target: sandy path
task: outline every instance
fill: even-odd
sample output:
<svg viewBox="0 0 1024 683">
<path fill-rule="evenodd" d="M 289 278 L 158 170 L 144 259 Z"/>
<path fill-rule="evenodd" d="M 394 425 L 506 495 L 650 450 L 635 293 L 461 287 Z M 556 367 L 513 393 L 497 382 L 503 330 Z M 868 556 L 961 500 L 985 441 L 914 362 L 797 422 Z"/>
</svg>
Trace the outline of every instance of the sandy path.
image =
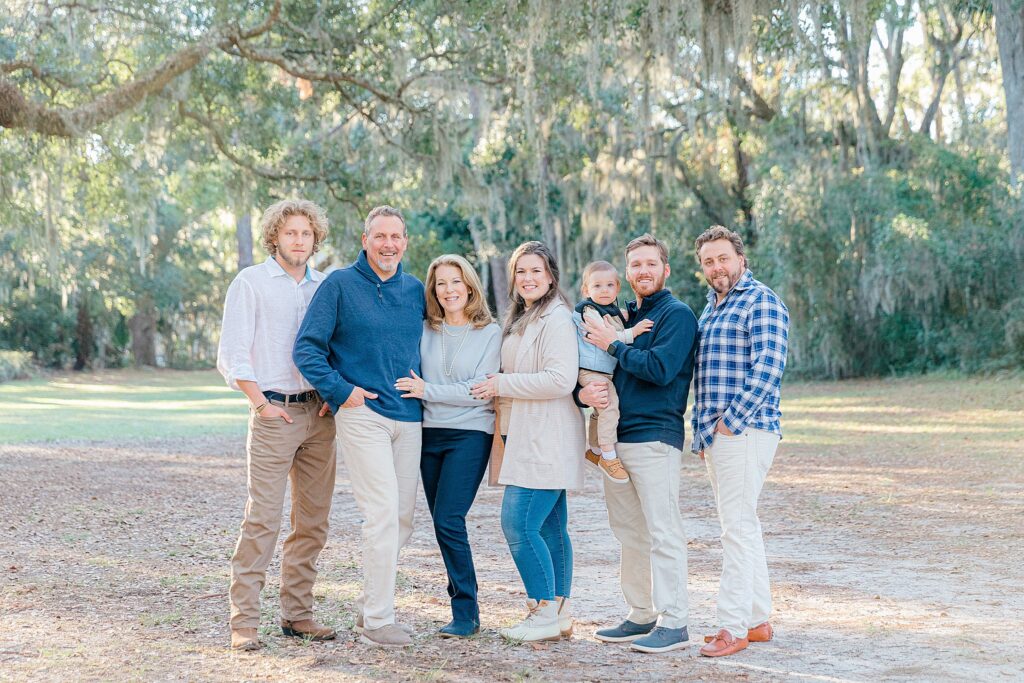
<svg viewBox="0 0 1024 683">
<path fill-rule="evenodd" d="M 863 382 L 831 400 L 825 385 L 806 385 L 791 392 L 792 435 L 784 441 L 761 502 L 775 595 L 777 639 L 721 661 L 701 658 L 694 647 L 658 657 L 593 640 L 594 627 L 619 620 L 624 613 L 616 582 L 617 548 L 609 530 L 597 478 L 571 500 L 571 532 L 576 550 L 574 591 L 578 638 L 552 645 L 508 647 L 491 631 L 467 643 L 438 640 L 432 632 L 448 618 L 443 572 L 421 496 L 416 534 L 402 557 L 398 603 L 401 618 L 421 630 L 411 651 L 383 652 L 358 645 L 348 632 L 331 644 L 305 645 L 276 635 L 276 558 L 265 593 L 264 650 L 257 654 L 231 653 L 225 646 L 227 564 L 244 500 L 244 452 L 238 439 L 204 438 L 135 444 L 83 443 L 0 445 L 3 521 L 0 548 L 0 680 L 496 680 L 807 680 L 811 681 L 946 680 L 1024 681 L 1024 655 L 1000 636 L 1024 631 L 1024 405 L 1019 388 L 993 394 L 980 385 L 969 385 L 950 410 L 948 388 L 934 407 L 920 406 L 920 392 L 938 389 L 927 383 L 882 388 Z M 701 462 L 685 457 L 681 506 L 690 536 L 691 641 L 714 626 L 714 600 L 721 557 L 711 494 Z M 484 488 L 471 514 L 471 538 L 478 563 L 485 630 L 510 623 L 521 615 L 522 589 L 498 526 L 500 490 Z M 358 518 L 344 466 L 340 466 L 329 543 L 321 559 L 318 614 L 338 627 L 351 626 L 351 605 L 359 585 Z"/>
</svg>

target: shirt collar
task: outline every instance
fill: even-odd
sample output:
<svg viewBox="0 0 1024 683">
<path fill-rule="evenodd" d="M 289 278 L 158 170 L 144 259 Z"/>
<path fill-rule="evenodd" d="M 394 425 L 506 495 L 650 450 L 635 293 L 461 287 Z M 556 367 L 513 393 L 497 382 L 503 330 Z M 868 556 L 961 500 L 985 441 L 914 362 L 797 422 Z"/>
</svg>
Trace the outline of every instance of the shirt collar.
<svg viewBox="0 0 1024 683">
<path fill-rule="evenodd" d="M 288 276 L 288 274 L 275 259 L 272 255 L 266 262 L 265 266 L 270 273 L 271 277 Z M 314 269 L 313 270 L 307 262 L 306 267 L 306 272 L 303 281 L 299 283 L 310 282 L 318 282 L 322 280 L 324 275 Z"/>
<path fill-rule="evenodd" d="M 353 265 L 355 269 L 372 282 L 379 285 L 402 281 L 403 265 L 401 261 L 397 264 L 395 272 L 391 277 L 386 280 L 382 280 L 373 269 L 370 263 L 365 249 L 362 249 Z"/>
<path fill-rule="evenodd" d="M 746 269 L 734 286 L 727 294 L 726 298 L 735 291 L 737 292 L 746 290 L 754 286 L 755 281 L 751 270 Z M 713 287 L 708 287 L 707 297 L 708 303 L 717 304 L 717 293 Z"/>
</svg>

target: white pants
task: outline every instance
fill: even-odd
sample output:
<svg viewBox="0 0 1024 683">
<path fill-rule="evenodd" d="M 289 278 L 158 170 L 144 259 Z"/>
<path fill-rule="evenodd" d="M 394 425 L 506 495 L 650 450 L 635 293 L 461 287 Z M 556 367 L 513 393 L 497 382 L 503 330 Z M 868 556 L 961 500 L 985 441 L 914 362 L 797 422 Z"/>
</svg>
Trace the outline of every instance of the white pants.
<svg viewBox="0 0 1024 683">
<path fill-rule="evenodd" d="M 365 406 L 339 410 L 336 419 L 337 435 L 341 454 L 345 460 L 352 486 L 353 496 L 362 515 L 363 592 L 357 602 L 367 629 L 374 629 L 395 622 L 394 601 L 398 556 L 401 548 L 411 537 L 418 482 L 422 432 L 420 422 L 401 422 L 381 416 Z"/>
<path fill-rule="evenodd" d="M 668 628 L 681 628 L 688 623 L 687 566 L 687 537 L 684 531 L 679 506 L 681 450 L 660 442 L 630 443 L 618 442 L 617 453 L 630 477 L 627 484 L 605 481 L 605 491 L 611 529 L 621 545 L 620 581 L 623 594 L 630 609 L 628 620 L 641 624 L 658 621 L 659 625 Z"/>
<path fill-rule="evenodd" d="M 705 452 L 705 460 L 716 501 L 722 533 L 723 563 L 717 609 L 719 628 L 725 628 L 736 638 L 745 638 L 748 629 L 768 620 L 771 610 L 771 594 L 761 525 L 757 513 L 758 499 L 776 452 L 780 437 L 772 432 L 750 428 L 739 435 L 731 436 L 715 433 L 712 447 Z"/>
</svg>

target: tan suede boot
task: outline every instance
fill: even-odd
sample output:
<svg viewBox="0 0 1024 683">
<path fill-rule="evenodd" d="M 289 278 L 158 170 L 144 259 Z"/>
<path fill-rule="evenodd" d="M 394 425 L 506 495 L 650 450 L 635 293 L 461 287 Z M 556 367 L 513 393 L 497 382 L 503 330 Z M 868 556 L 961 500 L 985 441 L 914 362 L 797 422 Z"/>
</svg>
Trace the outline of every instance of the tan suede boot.
<svg viewBox="0 0 1024 683">
<path fill-rule="evenodd" d="M 336 635 L 335 631 L 329 627 L 320 624 L 312 619 L 294 621 L 281 619 L 281 627 L 283 635 L 293 637 L 297 637 L 319 642 L 335 639 Z"/>
<path fill-rule="evenodd" d="M 258 639 L 258 634 L 256 628 L 231 629 L 231 650 L 253 651 L 259 649 L 261 645 Z"/>
</svg>

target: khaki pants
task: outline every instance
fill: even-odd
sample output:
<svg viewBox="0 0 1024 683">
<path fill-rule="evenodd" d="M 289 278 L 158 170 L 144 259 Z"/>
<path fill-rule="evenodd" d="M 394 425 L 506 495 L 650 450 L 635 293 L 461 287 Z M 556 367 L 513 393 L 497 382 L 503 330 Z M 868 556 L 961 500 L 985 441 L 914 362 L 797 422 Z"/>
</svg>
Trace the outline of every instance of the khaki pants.
<svg viewBox="0 0 1024 683">
<path fill-rule="evenodd" d="M 681 450 L 660 442 L 628 443 L 619 442 L 618 455 L 630 477 L 628 484 L 605 482 L 605 492 L 611 530 L 621 545 L 620 581 L 623 594 L 630 609 L 628 620 L 641 624 L 658 620 L 660 626 L 673 629 L 687 626 L 688 617 L 687 572 L 687 537 L 684 531 L 679 506 Z"/>
<path fill-rule="evenodd" d="M 764 430 L 749 428 L 739 435 L 727 436 L 716 432 L 711 448 L 705 451 L 705 459 L 716 502 L 722 531 L 723 563 L 717 607 L 718 627 L 726 629 L 736 637 L 745 637 L 747 630 L 768 620 L 771 612 L 771 594 L 761 525 L 757 512 L 757 503 L 780 440 L 779 435 Z"/>
<path fill-rule="evenodd" d="M 362 515 L 363 569 L 363 592 L 357 603 L 367 629 L 375 629 L 395 621 L 394 602 L 398 554 L 411 535 L 418 483 L 422 435 L 421 422 L 401 422 L 384 417 L 365 406 L 339 410 L 336 421 L 340 451 L 345 460 L 352 486 L 353 496 Z"/>
<path fill-rule="evenodd" d="M 612 378 L 609 374 L 581 368 L 578 377 L 578 383 L 583 386 L 595 381 L 606 381 L 608 386 L 608 406 L 602 409 L 592 409 L 588 430 L 589 444 L 593 447 L 598 447 L 602 444 L 616 444 L 618 440 L 617 435 L 617 429 L 620 415 L 619 408 L 619 399 Z"/>
<path fill-rule="evenodd" d="M 280 418 L 262 419 L 251 410 L 247 440 L 248 498 L 239 537 L 231 561 L 230 622 L 233 629 L 258 627 L 260 616 L 259 595 L 265 583 L 266 569 L 272 557 L 279 534 L 286 486 L 290 477 L 292 495 L 291 532 L 284 543 L 281 574 L 280 605 L 282 618 L 295 621 L 312 618 L 313 598 L 312 588 L 317 574 L 316 561 L 327 539 L 328 523 L 334 487 L 336 462 L 334 421 L 329 417 L 318 417 L 320 401 L 311 401 L 301 404 L 292 404 L 285 408 L 294 423 L 290 424 Z"/>
</svg>

